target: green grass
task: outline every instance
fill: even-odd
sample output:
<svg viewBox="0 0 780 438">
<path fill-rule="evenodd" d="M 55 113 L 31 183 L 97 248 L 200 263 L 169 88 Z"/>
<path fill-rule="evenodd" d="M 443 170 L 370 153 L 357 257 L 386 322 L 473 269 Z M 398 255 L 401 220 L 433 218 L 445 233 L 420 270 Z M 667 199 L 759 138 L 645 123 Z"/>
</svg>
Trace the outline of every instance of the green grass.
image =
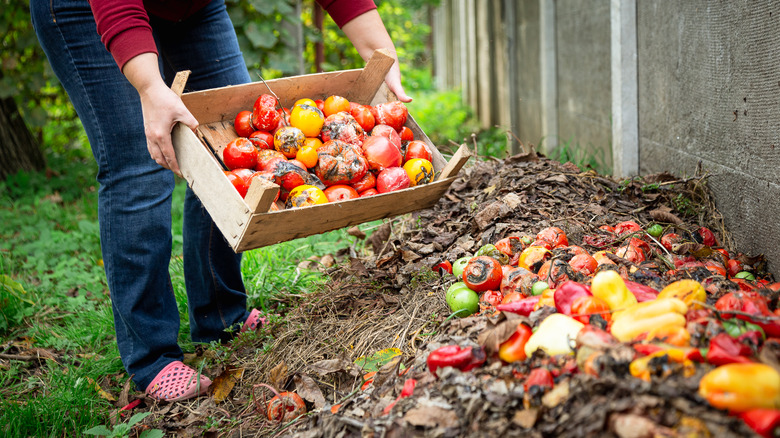
<svg viewBox="0 0 780 438">
<path fill-rule="evenodd" d="M 100 396 L 93 382 L 101 383 L 114 396 L 118 395 L 128 378 L 122 367 L 115 342 L 112 312 L 102 264 L 97 221 L 97 197 L 94 162 L 71 157 L 63 161 L 49 157 L 50 172 L 16 174 L 0 184 L 0 353 L 5 355 L 0 365 L 0 435 L 7 437 L 82 436 L 85 430 L 109 423 L 111 413 L 117 407 Z M 326 281 L 318 271 L 298 269 L 298 263 L 313 256 L 321 256 L 358 243 L 342 229 L 244 253 L 242 268 L 251 306 L 280 310 L 274 298 L 283 293 L 301 294 L 314 290 Z M 181 344 L 185 351 L 192 352 L 196 347 L 190 342 L 181 256 L 181 224 L 185 185 L 180 180 L 174 192 L 173 224 L 174 244 L 170 273 L 181 316 Z M 11 355 L 34 356 L 38 351 L 41 357 L 13 360 Z M 376 224 L 361 225 L 367 232 Z"/>
</svg>

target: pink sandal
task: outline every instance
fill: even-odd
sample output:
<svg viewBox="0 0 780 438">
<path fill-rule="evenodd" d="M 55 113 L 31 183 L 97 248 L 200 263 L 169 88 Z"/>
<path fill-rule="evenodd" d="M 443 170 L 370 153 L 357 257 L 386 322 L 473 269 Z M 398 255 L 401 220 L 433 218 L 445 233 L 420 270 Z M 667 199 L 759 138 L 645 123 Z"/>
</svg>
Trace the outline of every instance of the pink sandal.
<svg viewBox="0 0 780 438">
<path fill-rule="evenodd" d="M 161 370 L 149 385 L 145 391 L 148 396 L 154 399 L 172 402 L 192 398 L 204 394 L 212 382 L 208 377 L 201 375 L 193 369 L 180 361 L 176 361 L 169 364 Z"/>
<path fill-rule="evenodd" d="M 253 331 L 260 327 L 266 323 L 266 318 L 260 316 L 261 314 L 258 309 L 253 309 L 245 322 L 242 326 L 240 330 L 241 334 L 247 331 Z"/>
</svg>

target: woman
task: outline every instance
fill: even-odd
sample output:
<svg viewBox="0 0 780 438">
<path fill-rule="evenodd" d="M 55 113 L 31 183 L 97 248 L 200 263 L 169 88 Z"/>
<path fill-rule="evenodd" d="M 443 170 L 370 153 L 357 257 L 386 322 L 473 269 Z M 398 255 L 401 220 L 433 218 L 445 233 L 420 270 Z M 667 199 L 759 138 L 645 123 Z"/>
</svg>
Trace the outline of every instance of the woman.
<svg viewBox="0 0 780 438">
<path fill-rule="evenodd" d="M 188 399 L 206 392 L 211 380 L 181 362 L 183 354 L 177 343 L 179 314 L 168 272 L 171 249 L 171 195 L 179 169 L 171 142 L 171 130 L 178 121 L 196 130 L 198 123 L 168 85 L 177 71 L 192 70 L 187 88 L 197 90 L 247 83 L 250 79 L 223 0 L 90 0 L 31 0 L 31 13 L 34 28 L 53 69 L 66 90 L 84 126 L 98 167 L 100 236 L 106 275 L 111 296 L 117 341 L 123 365 L 138 387 L 154 399 L 171 401 Z M 263 321 L 258 310 L 248 311 L 240 267 L 241 255 L 233 252 L 193 192 L 187 188 L 184 213 L 184 268 L 191 336 L 194 342 L 228 341 L 234 329 L 253 329 Z M 396 52 L 372 0 L 319 0 L 366 60 L 375 49 L 385 48 Z M 401 85 L 397 59 L 385 81 L 401 101 L 410 102 Z"/>
</svg>

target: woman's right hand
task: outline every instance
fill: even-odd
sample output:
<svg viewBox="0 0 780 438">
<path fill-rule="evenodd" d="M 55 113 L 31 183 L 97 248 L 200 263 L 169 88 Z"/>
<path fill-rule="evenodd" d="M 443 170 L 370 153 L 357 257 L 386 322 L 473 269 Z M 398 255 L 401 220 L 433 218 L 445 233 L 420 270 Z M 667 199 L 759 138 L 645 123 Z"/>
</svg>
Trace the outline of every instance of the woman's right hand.
<svg viewBox="0 0 780 438">
<path fill-rule="evenodd" d="M 142 106 L 145 133 L 147 140 L 147 148 L 152 159 L 163 167 L 172 171 L 181 177 L 181 174 L 171 140 L 171 132 L 177 122 L 182 122 L 193 130 L 197 129 L 198 123 L 183 103 L 180 97 L 166 85 L 159 73 L 156 53 L 144 53 L 133 58 L 124 65 L 123 72 L 139 93 Z"/>
</svg>

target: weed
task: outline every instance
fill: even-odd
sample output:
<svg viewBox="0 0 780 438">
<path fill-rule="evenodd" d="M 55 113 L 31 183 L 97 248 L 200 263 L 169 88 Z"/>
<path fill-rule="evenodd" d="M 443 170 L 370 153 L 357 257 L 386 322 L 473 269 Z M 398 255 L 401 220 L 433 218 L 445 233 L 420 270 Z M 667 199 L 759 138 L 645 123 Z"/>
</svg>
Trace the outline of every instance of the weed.
<svg viewBox="0 0 780 438">
<path fill-rule="evenodd" d="M 134 425 L 146 418 L 152 412 L 142 412 L 134 415 L 129 419 L 127 423 L 121 423 L 116 425 L 111 429 L 103 425 L 93 427 L 83 432 L 84 434 L 100 436 L 103 436 L 107 438 L 120 438 L 129 437 Z M 145 430 L 138 435 L 139 438 L 160 438 L 164 436 L 164 431 L 157 429 L 150 430 Z"/>
<path fill-rule="evenodd" d="M 582 168 L 587 168 L 595 170 L 600 174 L 608 175 L 612 173 L 611 164 L 610 166 L 611 158 L 611 149 L 606 150 L 609 152 L 604 152 L 604 149 L 592 147 L 587 148 L 575 143 L 572 138 L 566 142 L 560 144 L 549 152 L 549 158 L 558 161 L 562 163 L 571 162 Z"/>
</svg>

